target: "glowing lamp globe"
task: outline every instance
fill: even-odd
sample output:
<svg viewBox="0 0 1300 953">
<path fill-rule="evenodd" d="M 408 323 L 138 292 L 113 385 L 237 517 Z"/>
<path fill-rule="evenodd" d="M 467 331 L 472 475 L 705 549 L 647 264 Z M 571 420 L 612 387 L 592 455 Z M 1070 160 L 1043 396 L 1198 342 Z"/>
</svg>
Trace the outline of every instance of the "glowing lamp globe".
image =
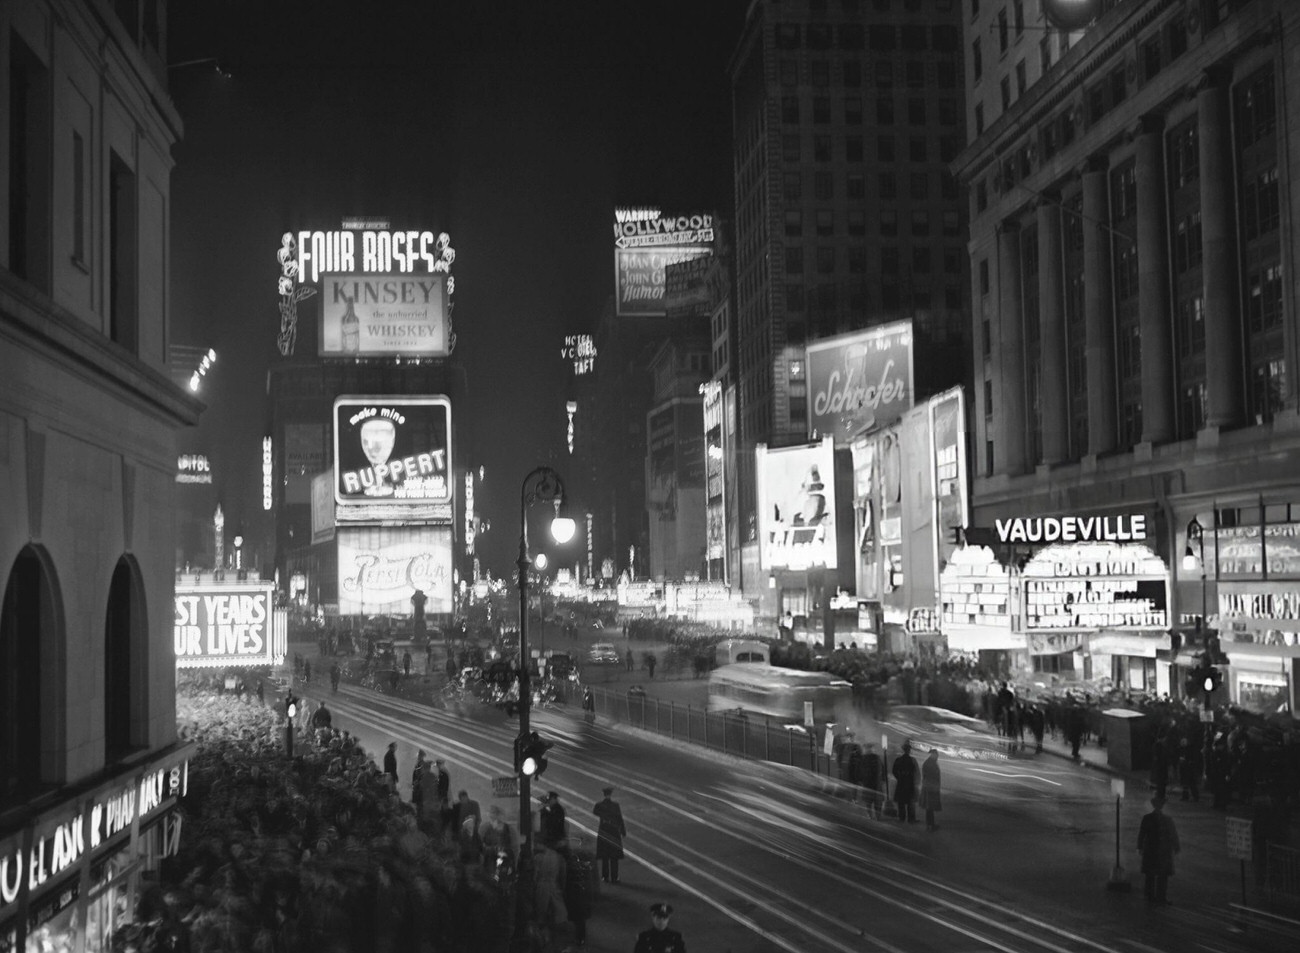
<svg viewBox="0 0 1300 953">
<path fill-rule="evenodd" d="M 571 517 L 563 516 L 558 516 L 552 521 L 551 528 L 551 533 L 556 542 L 563 544 L 568 542 L 574 537 L 576 530 L 576 526 L 575 522 Z"/>
</svg>

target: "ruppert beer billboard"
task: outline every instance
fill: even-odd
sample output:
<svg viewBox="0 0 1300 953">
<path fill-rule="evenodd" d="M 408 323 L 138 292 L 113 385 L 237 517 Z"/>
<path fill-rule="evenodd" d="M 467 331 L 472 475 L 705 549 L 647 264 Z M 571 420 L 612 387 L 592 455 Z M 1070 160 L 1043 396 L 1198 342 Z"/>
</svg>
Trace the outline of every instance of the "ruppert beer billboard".
<svg viewBox="0 0 1300 953">
<path fill-rule="evenodd" d="M 340 507 L 381 502 L 420 504 L 448 502 L 452 499 L 450 401 L 444 396 L 395 397 L 391 396 L 340 396 L 334 402 L 334 497 Z"/>
<path fill-rule="evenodd" d="M 912 326 L 910 321 L 901 321 L 814 342 L 806 346 L 810 435 L 814 437 L 833 436 L 837 447 L 847 447 L 853 435 L 887 426 L 898 421 L 914 403 Z"/>
<path fill-rule="evenodd" d="M 667 215 L 655 208 L 617 208 L 615 212 L 614 230 L 616 250 L 616 315 L 621 316 L 662 316 L 666 314 L 667 266 L 713 255 L 715 237 L 713 216 L 709 214 Z"/>
<path fill-rule="evenodd" d="M 256 582 L 226 585 L 175 586 L 174 647 L 178 668 L 265 665 L 274 664 L 272 583 Z"/>
</svg>

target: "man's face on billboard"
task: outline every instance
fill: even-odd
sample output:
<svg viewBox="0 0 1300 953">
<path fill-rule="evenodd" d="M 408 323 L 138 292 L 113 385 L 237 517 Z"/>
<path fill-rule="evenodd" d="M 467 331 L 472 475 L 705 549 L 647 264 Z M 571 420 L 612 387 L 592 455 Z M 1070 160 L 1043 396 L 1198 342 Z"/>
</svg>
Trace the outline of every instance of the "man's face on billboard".
<svg viewBox="0 0 1300 953">
<path fill-rule="evenodd" d="M 373 467 L 387 462 L 394 448 L 396 427 L 393 421 L 381 418 L 368 420 L 361 425 L 360 437 L 364 453 Z"/>
</svg>

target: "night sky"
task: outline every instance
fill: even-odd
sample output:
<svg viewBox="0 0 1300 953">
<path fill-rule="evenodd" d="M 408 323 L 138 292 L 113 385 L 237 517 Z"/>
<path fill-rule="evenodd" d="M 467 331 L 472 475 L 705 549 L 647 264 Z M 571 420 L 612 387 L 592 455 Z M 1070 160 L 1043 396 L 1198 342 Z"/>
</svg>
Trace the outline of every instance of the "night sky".
<svg viewBox="0 0 1300 953">
<path fill-rule="evenodd" d="M 713 210 L 731 215 L 730 93 L 726 67 L 740 36 L 747 0 L 589 0 L 567 3 L 466 2 L 364 3 L 332 0 L 189 0 L 170 5 L 170 63 L 215 57 L 231 78 L 220 77 L 210 62 L 171 69 L 171 92 L 186 127 L 172 181 L 173 341 L 218 349 L 219 360 L 201 395 L 209 405 L 191 448 L 209 454 L 227 523 L 253 533 L 261 520 L 260 440 L 267 428 L 266 369 L 279 358 L 275 252 L 282 232 L 337 227 L 345 215 L 389 218 L 394 227 L 448 231 L 455 249 L 457 359 L 468 369 L 469 405 L 455 408 L 489 474 L 482 505 L 495 526 L 480 548 L 489 569 L 506 572 L 517 540 L 517 485 L 536 462 L 564 463 L 566 369 L 558 353 L 564 333 L 590 332 L 613 283 L 612 212 L 615 205 L 651 204 L 673 211 Z M 309 328 L 297 351 L 304 357 L 315 342 Z"/>
</svg>

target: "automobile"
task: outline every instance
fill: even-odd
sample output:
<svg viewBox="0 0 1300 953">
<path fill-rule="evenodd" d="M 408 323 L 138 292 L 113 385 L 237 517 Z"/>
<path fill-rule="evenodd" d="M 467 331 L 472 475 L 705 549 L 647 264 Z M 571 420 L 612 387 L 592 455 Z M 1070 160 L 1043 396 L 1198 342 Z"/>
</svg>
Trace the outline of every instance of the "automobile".
<svg viewBox="0 0 1300 953">
<path fill-rule="evenodd" d="M 618 650 L 612 643 L 604 642 L 593 643 L 588 653 L 588 662 L 592 664 L 619 664 L 621 660 Z"/>
<path fill-rule="evenodd" d="M 920 705 L 891 705 L 879 720 L 879 725 L 891 738 L 891 750 L 895 736 L 900 744 L 909 739 L 918 756 L 922 756 L 933 747 L 946 756 L 966 760 L 1008 760 L 1008 741 L 1001 737 L 981 719 L 939 707 Z"/>
</svg>

